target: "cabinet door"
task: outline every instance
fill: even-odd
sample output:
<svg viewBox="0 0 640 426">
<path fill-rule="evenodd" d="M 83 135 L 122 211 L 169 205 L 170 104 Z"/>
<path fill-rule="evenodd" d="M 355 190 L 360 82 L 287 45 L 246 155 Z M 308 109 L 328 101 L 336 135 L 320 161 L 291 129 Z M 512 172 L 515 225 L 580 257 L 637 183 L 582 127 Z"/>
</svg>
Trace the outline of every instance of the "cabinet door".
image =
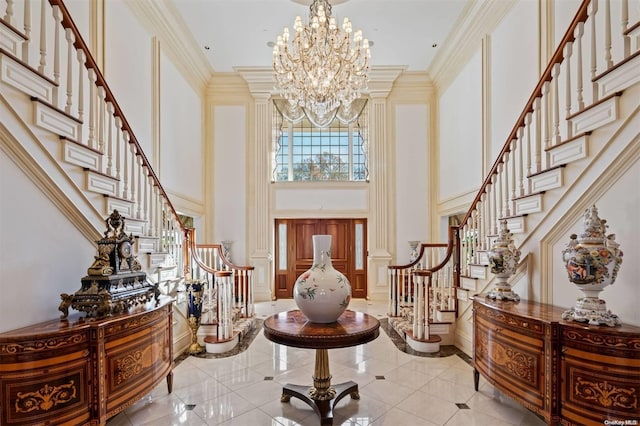
<svg viewBox="0 0 640 426">
<path fill-rule="evenodd" d="M 89 423 L 91 415 L 91 397 L 89 393 L 89 386 L 91 374 L 90 362 L 87 349 L 56 355 L 55 350 L 43 351 L 39 359 L 35 356 L 28 361 L 0 365 L 0 405 L 2 409 L 0 415 L 0 425 L 15 425 L 52 424 L 81 425 Z"/>
<path fill-rule="evenodd" d="M 640 359 L 626 358 L 619 356 L 606 355 L 596 351 L 587 352 L 579 349 L 564 346 L 562 350 L 561 367 L 562 380 L 561 389 L 561 417 L 575 425 L 598 425 L 607 424 L 607 420 L 612 424 L 623 424 L 625 420 L 630 421 L 639 421 L 640 405 Z M 618 421 L 623 423 L 613 423 Z"/>
<path fill-rule="evenodd" d="M 501 323 L 488 320 L 484 317 L 477 315 L 475 321 L 474 365 L 479 372 L 502 391 L 536 412 L 541 413 L 546 410 L 545 400 L 544 396 L 546 392 L 544 383 L 545 363 L 545 347 L 542 339 L 522 334 L 513 330 Z"/>
</svg>

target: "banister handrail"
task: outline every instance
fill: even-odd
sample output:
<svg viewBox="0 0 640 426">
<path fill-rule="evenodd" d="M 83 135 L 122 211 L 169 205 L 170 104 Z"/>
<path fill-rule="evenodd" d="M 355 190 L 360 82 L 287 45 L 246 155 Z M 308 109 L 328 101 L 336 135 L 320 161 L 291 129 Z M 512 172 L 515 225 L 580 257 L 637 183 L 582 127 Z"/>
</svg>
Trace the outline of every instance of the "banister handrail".
<svg viewBox="0 0 640 426">
<path fill-rule="evenodd" d="M 389 265 L 388 268 L 391 269 L 406 269 L 411 268 L 419 263 L 425 251 L 425 248 L 447 248 L 449 244 L 445 243 L 420 243 L 420 249 L 415 260 L 407 264 L 401 265 Z"/>
<path fill-rule="evenodd" d="M 147 168 L 148 174 L 153 180 L 155 185 L 163 196 L 168 206 L 177 219 L 178 215 L 168 196 L 140 145 L 122 110 L 106 81 L 81 34 L 75 24 L 68 10 L 64 4 L 63 0 L 48 0 L 52 7 L 58 6 L 62 14 L 62 19 L 61 23 L 64 28 L 71 30 L 75 37 L 74 47 L 83 51 L 85 55 L 86 61 L 85 66 L 95 71 L 97 80 L 95 84 L 104 88 L 105 92 L 105 101 L 111 103 L 114 108 L 114 115 L 118 117 L 122 123 L 122 130 L 127 132 L 130 138 L 128 143 L 133 143 L 136 148 L 136 155 L 141 157 L 143 166 Z M 182 230 L 185 231 L 184 225 L 178 221 Z"/>
<path fill-rule="evenodd" d="M 221 244 L 197 244 L 195 241 L 195 228 L 186 228 L 186 238 L 190 253 L 191 258 L 193 258 L 198 266 L 202 268 L 205 272 L 213 274 L 217 272 L 218 270 L 212 268 L 203 262 L 198 255 L 197 248 L 215 248 L 219 250 L 219 257 L 222 262 L 231 269 L 243 271 L 251 271 L 256 268 L 253 266 L 239 266 L 227 260 L 224 256 Z"/>
<path fill-rule="evenodd" d="M 587 10 L 591 0 L 583 0 L 582 4 L 564 35 L 535 88 L 506 140 L 504 145 L 478 192 L 461 222 L 461 226 L 467 223 L 472 213 L 475 209 L 482 196 L 486 191 L 487 187 L 491 182 L 493 176 L 497 174 L 499 165 L 504 162 L 505 154 L 511 151 L 510 145 L 512 141 L 516 139 L 519 128 L 524 127 L 527 114 L 533 111 L 533 106 L 537 98 L 541 96 L 544 84 L 552 80 L 552 72 L 555 65 L 561 63 L 564 58 L 564 49 L 566 44 L 575 40 L 575 31 L 579 23 L 585 22 L 588 16 Z"/>
</svg>

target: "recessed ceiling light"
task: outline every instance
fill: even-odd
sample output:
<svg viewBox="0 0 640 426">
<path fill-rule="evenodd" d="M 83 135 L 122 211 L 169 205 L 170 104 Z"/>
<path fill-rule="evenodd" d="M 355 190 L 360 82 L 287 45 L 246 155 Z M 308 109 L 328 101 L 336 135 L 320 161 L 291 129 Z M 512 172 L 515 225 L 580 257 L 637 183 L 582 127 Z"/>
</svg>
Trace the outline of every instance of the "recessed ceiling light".
<svg viewBox="0 0 640 426">
<path fill-rule="evenodd" d="M 266 44 L 268 47 L 273 48 L 275 45 L 276 44 L 272 41 L 268 41 Z"/>
<path fill-rule="evenodd" d="M 206 50 L 210 50 L 210 46 L 208 45 L 204 45 L 204 49 Z"/>
</svg>

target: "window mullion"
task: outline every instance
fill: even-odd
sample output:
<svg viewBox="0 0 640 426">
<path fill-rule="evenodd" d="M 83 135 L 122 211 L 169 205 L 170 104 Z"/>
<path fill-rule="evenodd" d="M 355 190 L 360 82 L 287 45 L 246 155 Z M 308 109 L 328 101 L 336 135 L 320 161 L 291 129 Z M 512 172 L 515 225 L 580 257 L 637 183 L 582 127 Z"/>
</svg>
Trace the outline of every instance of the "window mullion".
<svg viewBox="0 0 640 426">
<path fill-rule="evenodd" d="M 287 130 L 288 134 L 288 176 L 287 181 L 293 181 L 293 144 L 294 146 L 293 139 L 294 132 L 293 130 L 293 126 L 291 122 L 288 122 Z"/>
</svg>

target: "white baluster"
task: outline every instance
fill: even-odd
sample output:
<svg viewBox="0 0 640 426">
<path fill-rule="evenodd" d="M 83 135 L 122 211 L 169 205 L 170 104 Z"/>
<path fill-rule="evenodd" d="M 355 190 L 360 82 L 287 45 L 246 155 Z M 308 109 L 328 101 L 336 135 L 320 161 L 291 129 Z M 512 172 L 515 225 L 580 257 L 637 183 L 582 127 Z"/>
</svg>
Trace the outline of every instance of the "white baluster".
<svg viewBox="0 0 640 426">
<path fill-rule="evenodd" d="M 508 164 L 510 160 L 510 153 L 506 152 L 504 156 L 504 163 L 502 163 L 503 193 L 502 192 L 503 213 L 503 217 L 509 217 L 511 214 L 509 207 L 509 171 Z"/>
<path fill-rule="evenodd" d="M 153 179 L 150 175 L 148 178 L 148 194 L 147 198 L 148 202 L 148 219 L 149 221 L 147 231 L 147 236 L 153 236 L 155 232 L 155 197 L 156 196 L 155 189 L 156 189 L 154 183 Z"/>
<path fill-rule="evenodd" d="M 129 184 L 130 188 L 130 201 L 135 203 L 136 199 L 136 179 L 135 181 L 136 173 L 136 166 L 137 160 L 136 149 L 135 144 L 131 143 L 129 144 L 130 148 L 131 157 L 130 166 L 130 180 Z M 135 209 L 135 204 L 134 207 Z"/>
<path fill-rule="evenodd" d="M 116 151 L 115 156 L 115 177 L 119 182 L 121 179 L 121 159 L 123 148 L 124 141 L 122 137 L 122 121 L 119 116 L 115 116 L 115 122 L 116 138 L 114 142 Z M 120 195 L 120 187 L 121 183 L 118 182 L 117 194 Z M 126 152 L 126 146 L 124 150 Z"/>
<path fill-rule="evenodd" d="M 14 4 L 14 0 L 7 0 L 5 14 L 3 18 L 9 25 L 13 25 L 13 20 L 14 10 L 13 6 Z"/>
<path fill-rule="evenodd" d="M 576 66 L 577 76 L 576 74 L 577 82 L 577 104 L 578 110 L 582 110 L 584 108 L 583 87 L 583 65 L 584 67 L 582 56 L 582 40 L 584 33 L 584 23 L 581 22 L 577 25 L 575 34 L 576 40 Z"/>
<path fill-rule="evenodd" d="M 85 82 L 84 78 L 85 62 L 85 55 L 82 49 L 77 49 L 78 71 L 78 119 L 82 121 L 84 120 L 84 86 Z"/>
<path fill-rule="evenodd" d="M 122 198 L 128 201 L 129 197 L 129 159 L 130 141 L 130 136 L 128 131 L 123 130 L 123 139 L 124 143 L 123 150 L 123 185 Z"/>
<path fill-rule="evenodd" d="M 559 84 L 560 64 L 556 63 L 553 67 L 552 74 L 553 91 L 552 96 L 554 104 L 553 113 L 553 134 L 552 145 L 555 146 L 561 142 L 560 130 L 560 119 L 559 112 L 560 108 L 559 101 Z"/>
<path fill-rule="evenodd" d="M 497 195 L 499 191 L 497 184 L 497 173 L 491 176 L 492 188 L 492 199 L 491 208 L 492 212 L 491 213 L 491 234 L 495 235 L 497 232 L 498 212 L 497 208 L 498 204 L 498 200 Z"/>
<path fill-rule="evenodd" d="M 60 31 L 62 18 L 59 6 L 52 6 L 52 12 L 54 19 L 54 41 L 53 50 L 54 60 L 53 75 L 55 84 L 52 90 L 53 102 L 52 102 L 54 106 L 59 107 L 59 96 L 60 74 Z"/>
<path fill-rule="evenodd" d="M 531 127 L 533 115 L 536 107 L 534 106 L 534 112 L 528 113 L 525 117 L 526 135 L 526 139 L 524 143 L 526 147 L 526 164 L 524 170 L 523 177 L 524 183 L 524 194 L 527 195 L 531 194 L 531 182 L 528 175 L 529 173 L 533 173 L 531 157 L 532 157 Z M 534 105 L 539 101 L 539 98 L 535 98 Z"/>
<path fill-rule="evenodd" d="M 597 102 L 599 98 L 598 91 L 598 87 L 597 83 L 595 79 L 597 72 L 597 47 L 596 26 L 596 22 L 598 7 L 598 0 L 591 0 L 591 10 L 589 14 L 589 18 L 591 21 L 591 44 L 590 48 L 591 56 L 591 67 L 592 91 L 592 103 Z"/>
<path fill-rule="evenodd" d="M 89 128 L 88 145 L 89 147 L 94 149 L 96 148 L 95 133 L 96 114 L 95 107 L 96 101 L 95 97 L 97 76 L 95 70 L 91 67 L 88 72 L 90 82 L 89 83 L 89 117 L 88 130 Z"/>
<path fill-rule="evenodd" d="M 545 169 L 549 164 L 548 157 L 548 149 L 551 148 L 551 119 L 552 115 L 551 100 L 549 95 L 550 83 L 545 81 L 542 88 L 543 94 L 543 98 L 544 102 L 542 104 L 544 111 L 544 145 L 542 158 L 543 162 L 541 170 Z"/>
<path fill-rule="evenodd" d="M 22 60 L 27 63 L 29 63 L 29 49 L 31 38 L 31 1 L 24 1 L 24 34 L 26 38 L 22 44 Z"/>
<path fill-rule="evenodd" d="M 106 105 L 108 122 L 107 125 L 107 156 L 106 173 L 110 176 L 114 176 L 113 169 L 113 151 L 115 140 L 113 133 L 114 125 L 113 119 L 114 117 L 114 105 L 109 101 Z"/>
<path fill-rule="evenodd" d="M 535 127 L 535 136 L 533 144 L 533 157 L 532 166 L 530 174 L 534 174 L 541 171 L 541 164 L 542 138 L 542 96 L 538 96 L 534 101 Z"/>
<path fill-rule="evenodd" d="M 621 33 L 623 36 L 623 58 L 625 59 L 630 56 L 631 42 L 631 37 L 625 32 L 628 30 L 629 16 L 629 9 L 628 0 L 621 0 Z"/>
<path fill-rule="evenodd" d="M 40 74 L 44 74 L 47 63 L 46 62 L 46 56 L 47 52 L 46 43 L 46 24 L 47 6 L 48 2 L 45 0 L 41 0 L 40 31 L 40 60 L 38 70 Z"/>
<path fill-rule="evenodd" d="M 565 85 L 566 83 L 565 92 L 565 109 L 566 113 L 565 118 L 571 115 L 572 102 L 571 95 L 571 62 L 573 42 L 568 42 L 565 46 L 565 55 L 566 71 L 565 69 L 566 76 Z M 572 129 L 572 124 L 571 120 L 565 120 L 566 126 L 567 139 L 569 139 L 573 136 Z"/>
<path fill-rule="evenodd" d="M 65 32 L 67 44 L 67 70 L 66 95 L 67 95 L 66 99 L 65 112 L 71 115 L 72 113 L 73 99 L 73 54 L 75 49 L 73 45 L 74 41 L 74 37 L 73 33 L 71 29 L 67 28 Z"/>
<path fill-rule="evenodd" d="M 144 188 L 143 173 L 143 164 L 141 155 L 136 156 L 138 174 L 137 181 L 138 185 L 137 192 L 138 197 L 137 200 L 137 206 L 136 219 L 142 219 L 142 197 Z"/>
<path fill-rule="evenodd" d="M 516 184 L 514 184 L 514 192 L 513 199 L 520 197 L 524 195 L 524 177 L 525 173 L 522 171 L 525 170 L 524 155 L 523 139 L 524 127 L 520 127 L 517 132 L 517 138 L 514 142 L 514 155 L 517 151 L 517 156 L 518 160 L 514 162 L 515 175 L 514 177 Z M 526 122 L 526 115 L 525 120 Z"/>
<path fill-rule="evenodd" d="M 610 4 L 610 0 L 604 0 L 605 7 L 604 16 L 604 49 L 606 69 L 613 67 L 613 62 L 611 52 L 611 21 Z"/>
</svg>

